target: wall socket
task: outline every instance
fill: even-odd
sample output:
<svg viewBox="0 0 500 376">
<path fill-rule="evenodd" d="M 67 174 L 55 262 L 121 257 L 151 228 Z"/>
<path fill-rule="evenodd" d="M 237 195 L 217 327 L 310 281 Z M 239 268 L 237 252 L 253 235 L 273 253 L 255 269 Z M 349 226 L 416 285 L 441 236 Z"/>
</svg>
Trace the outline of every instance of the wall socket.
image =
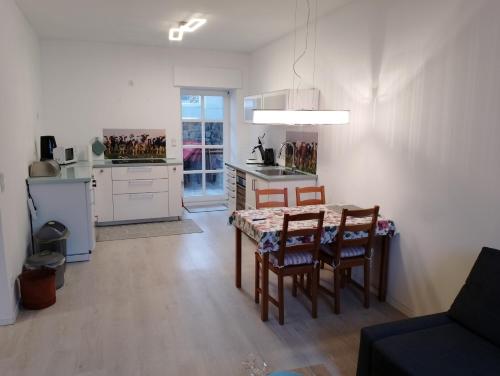
<svg viewBox="0 0 500 376">
<path fill-rule="evenodd" d="M 0 191 L 2 194 L 5 190 L 5 177 L 3 173 L 0 173 Z"/>
</svg>

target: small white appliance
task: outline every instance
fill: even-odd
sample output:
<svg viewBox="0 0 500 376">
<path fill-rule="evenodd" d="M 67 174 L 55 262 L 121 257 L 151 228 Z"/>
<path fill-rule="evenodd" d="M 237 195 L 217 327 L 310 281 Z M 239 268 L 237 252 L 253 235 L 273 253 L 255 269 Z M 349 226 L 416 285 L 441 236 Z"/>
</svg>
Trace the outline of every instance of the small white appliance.
<svg viewBox="0 0 500 376">
<path fill-rule="evenodd" d="M 64 165 L 77 162 L 76 148 L 74 147 L 57 147 L 53 149 L 53 159 L 61 165 Z"/>
</svg>

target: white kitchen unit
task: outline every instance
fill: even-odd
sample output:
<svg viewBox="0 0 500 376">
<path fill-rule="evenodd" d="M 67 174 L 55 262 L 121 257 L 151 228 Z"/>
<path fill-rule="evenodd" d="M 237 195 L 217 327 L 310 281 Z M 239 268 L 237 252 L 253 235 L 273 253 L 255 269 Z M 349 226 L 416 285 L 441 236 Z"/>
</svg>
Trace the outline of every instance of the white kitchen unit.
<svg viewBox="0 0 500 376">
<path fill-rule="evenodd" d="M 46 222 L 53 220 L 60 222 L 68 228 L 70 235 L 67 241 L 67 254 L 66 258 L 67 262 L 86 261 L 90 260 L 90 255 L 95 246 L 95 237 L 92 190 L 91 169 L 89 164 L 81 163 L 66 167 L 62 167 L 60 176 L 52 177 L 28 178 L 29 191 L 36 209 L 36 217 L 32 217 L 32 226 L 34 235 Z"/>
<path fill-rule="evenodd" d="M 93 170 L 96 200 L 95 216 L 96 224 L 110 224 L 123 221 L 132 222 L 141 222 L 151 220 L 159 220 L 171 217 L 181 217 L 183 213 L 182 202 L 182 168 L 181 164 L 171 165 L 149 165 L 111 166 L 104 163 L 104 167 L 97 166 Z"/>
<path fill-rule="evenodd" d="M 262 95 L 253 95 L 255 96 L 250 96 L 244 97 L 244 121 L 247 123 L 252 123 L 253 121 L 253 111 L 256 110 L 262 109 Z"/>
<path fill-rule="evenodd" d="M 228 204 L 228 208 L 230 212 L 232 212 L 236 210 L 236 171 L 233 167 L 226 165 L 226 170 L 225 174 L 226 178 L 226 189 Z"/>
<path fill-rule="evenodd" d="M 184 209 L 182 204 L 183 190 L 183 170 L 182 165 L 177 165 L 173 166 L 168 166 L 169 186 L 169 217 L 178 217 L 180 218 L 183 214 Z"/>
<path fill-rule="evenodd" d="M 253 123 L 253 111 L 261 109 L 264 110 L 319 110 L 319 89 L 298 89 L 300 90 L 285 89 L 261 94 L 244 97 L 244 121 L 247 123 Z"/>
<path fill-rule="evenodd" d="M 290 180 L 269 180 L 261 178 L 247 172 L 246 177 L 246 209 L 255 209 L 256 202 L 255 191 L 257 189 L 262 189 L 277 188 L 282 189 L 286 187 L 288 190 L 288 206 L 296 206 L 296 200 L 295 191 L 296 187 L 317 186 L 317 180 L 308 178 L 302 180 L 298 179 Z"/>
<path fill-rule="evenodd" d="M 94 168 L 93 171 L 94 204 L 94 216 L 96 222 L 108 222 L 113 221 L 113 211 L 112 192 L 113 188 L 111 174 L 111 168 Z"/>
</svg>

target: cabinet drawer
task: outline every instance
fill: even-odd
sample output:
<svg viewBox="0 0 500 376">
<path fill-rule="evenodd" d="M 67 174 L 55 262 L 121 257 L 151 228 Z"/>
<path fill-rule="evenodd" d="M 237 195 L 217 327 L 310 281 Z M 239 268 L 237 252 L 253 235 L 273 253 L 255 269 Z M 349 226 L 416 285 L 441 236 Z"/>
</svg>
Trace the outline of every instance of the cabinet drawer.
<svg viewBox="0 0 500 376">
<path fill-rule="evenodd" d="M 112 180 L 124 180 L 147 179 L 162 179 L 160 178 L 168 179 L 168 170 L 167 166 L 132 166 L 128 167 L 112 167 Z"/>
<path fill-rule="evenodd" d="M 168 192 L 168 179 L 138 179 L 136 180 L 127 180 L 113 181 L 113 194 L 138 193 L 145 193 L 164 192 Z"/>
<path fill-rule="evenodd" d="M 114 213 L 114 221 L 125 220 L 148 219 L 167 217 L 169 216 L 168 192 L 161 192 L 157 193 L 145 193 L 123 194 L 113 195 Z"/>
</svg>

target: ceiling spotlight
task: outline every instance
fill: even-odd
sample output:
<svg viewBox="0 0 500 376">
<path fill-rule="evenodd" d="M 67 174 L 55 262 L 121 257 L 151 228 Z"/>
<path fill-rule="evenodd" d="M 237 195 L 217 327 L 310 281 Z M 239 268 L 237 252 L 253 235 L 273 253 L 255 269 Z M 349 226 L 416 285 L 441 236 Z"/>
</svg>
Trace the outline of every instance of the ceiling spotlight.
<svg viewBox="0 0 500 376">
<path fill-rule="evenodd" d="M 193 18 L 186 22 L 179 23 L 178 27 L 170 28 L 169 31 L 169 40 L 174 41 L 181 41 L 183 38 L 183 32 L 193 32 L 205 24 L 207 21 L 206 19 L 198 18 Z"/>
<path fill-rule="evenodd" d="M 192 32 L 196 30 L 205 24 L 207 21 L 206 19 L 198 18 L 193 18 L 181 26 L 181 29 L 186 32 Z"/>
<path fill-rule="evenodd" d="M 183 37 L 183 29 L 181 28 L 170 28 L 169 33 L 169 40 L 174 41 L 181 41 Z"/>
</svg>

